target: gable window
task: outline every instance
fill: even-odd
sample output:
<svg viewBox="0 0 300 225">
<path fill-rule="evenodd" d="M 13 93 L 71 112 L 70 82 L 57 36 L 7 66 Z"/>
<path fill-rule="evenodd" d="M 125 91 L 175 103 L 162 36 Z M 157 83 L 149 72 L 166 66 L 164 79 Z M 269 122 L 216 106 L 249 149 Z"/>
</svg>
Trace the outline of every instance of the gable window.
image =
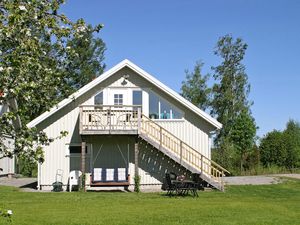
<svg viewBox="0 0 300 225">
<path fill-rule="evenodd" d="M 123 94 L 114 94 L 114 105 L 123 105 Z"/>
<path fill-rule="evenodd" d="M 182 119 L 183 115 L 183 113 L 178 109 L 167 101 L 159 96 L 152 92 L 149 92 L 149 117 L 152 119 Z"/>
<path fill-rule="evenodd" d="M 101 92 L 97 94 L 94 98 L 94 104 L 97 105 L 103 105 L 103 92 Z"/>
</svg>

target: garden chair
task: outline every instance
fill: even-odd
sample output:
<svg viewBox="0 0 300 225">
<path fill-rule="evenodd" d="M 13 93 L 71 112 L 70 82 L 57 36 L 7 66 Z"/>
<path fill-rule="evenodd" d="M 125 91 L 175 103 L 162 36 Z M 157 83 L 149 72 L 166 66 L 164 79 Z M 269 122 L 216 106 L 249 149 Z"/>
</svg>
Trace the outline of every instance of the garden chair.
<svg viewBox="0 0 300 225">
<path fill-rule="evenodd" d="M 174 192 L 178 193 L 177 192 L 177 187 L 176 185 L 172 183 L 172 181 L 170 173 L 166 173 L 165 176 L 166 182 L 167 186 L 166 184 L 167 195 L 171 196 L 173 193 Z"/>
<path fill-rule="evenodd" d="M 71 171 L 69 175 L 69 192 L 73 191 L 72 190 L 72 187 L 75 186 L 79 186 L 80 178 L 80 177 L 82 174 L 82 172 L 78 170 L 73 170 L 75 171 Z"/>
</svg>

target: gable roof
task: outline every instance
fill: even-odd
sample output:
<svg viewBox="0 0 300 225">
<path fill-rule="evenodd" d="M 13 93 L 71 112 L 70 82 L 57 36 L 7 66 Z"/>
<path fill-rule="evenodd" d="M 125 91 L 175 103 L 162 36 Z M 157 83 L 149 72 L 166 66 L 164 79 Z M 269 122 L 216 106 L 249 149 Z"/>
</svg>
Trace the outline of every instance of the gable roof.
<svg viewBox="0 0 300 225">
<path fill-rule="evenodd" d="M 165 85 L 148 73 L 127 59 L 125 59 L 107 71 L 97 78 L 81 88 L 67 98 L 63 100 L 50 110 L 45 112 L 26 125 L 29 127 L 34 127 L 61 109 L 99 84 L 126 66 L 163 91 L 167 94 L 175 99 L 188 108 L 215 127 L 215 128 L 220 129 L 222 128 L 222 124 L 208 114 L 197 107 L 177 93 L 170 88 Z"/>
</svg>

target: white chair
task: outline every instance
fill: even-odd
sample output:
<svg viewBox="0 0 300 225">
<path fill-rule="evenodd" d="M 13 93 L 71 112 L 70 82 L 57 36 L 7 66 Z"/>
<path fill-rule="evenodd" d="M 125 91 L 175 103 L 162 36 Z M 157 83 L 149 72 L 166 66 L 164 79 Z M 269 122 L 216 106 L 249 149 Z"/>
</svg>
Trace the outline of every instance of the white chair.
<svg viewBox="0 0 300 225">
<path fill-rule="evenodd" d="M 78 170 L 73 170 L 75 171 L 71 171 L 69 175 L 69 189 L 70 193 L 72 190 L 72 186 L 76 186 L 74 185 L 78 186 L 79 184 L 79 179 L 82 174 L 82 172 Z"/>
</svg>

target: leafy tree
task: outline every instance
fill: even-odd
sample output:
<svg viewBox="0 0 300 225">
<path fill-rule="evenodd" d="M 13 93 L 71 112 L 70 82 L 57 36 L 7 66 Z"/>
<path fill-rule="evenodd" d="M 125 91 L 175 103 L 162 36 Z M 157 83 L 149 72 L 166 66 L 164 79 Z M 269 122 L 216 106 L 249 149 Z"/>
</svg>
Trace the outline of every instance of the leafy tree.
<svg viewBox="0 0 300 225">
<path fill-rule="evenodd" d="M 276 165 L 281 167 L 285 166 L 285 162 L 287 157 L 286 152 L 286 145 L 284 136 L 282 132 L 275 130 L 273 131 L 268 133 L 261 139 L 260 148 L 259 146 L 260 152 L 260 159 L 263 165 L 268 167 L 272 165 Z"/>
<path fill-rule="evenodd" d="M 15 99 L 20 106 L 4 114 L 0 118 L 0 134 L 5 134 L 12 136 L 15 140 L 15 147 L 14 152 L 9 152 L 3 142 L 0 135 L 0 153 L 2 153 L 3 157 L 15 154 L 35 160 L 43 160 L 43 151 L 41 146 L 49 143 L 55 138 L 65 135 L 64 131 L 56 137 L 47 137 L 45 133 L 39 132 L 35 129 L 30 129 L 25 126 L 16 129 L 11 122 L 20 117 L 23 125 L 30 121 L 33 117 L 50 108 L 59 101 L 60 97 L 66 94 L 64 90 L 68 90 L 69 81 L 75 80 L 75 76 L 66 72 L 67 65 L 71 65 L 74 59 L 79 58 L 77 49 L 73 49 L 67 44 L 72 45 L 72 40 L 82 40 L 90 34 L 90 32 L 100 30 L 102 26 L 98 25 L 94 28 L 87 26 L 83 20 L 79 20 L 73 24 L 66 16 L 58 12 L 63 0 L 41 0 L 37 1 L 11 0 L 1 0 L 0 5 L 0 82 L 1 86 L 0 105 L 8 104 L 11 99 Z M 95 51 L 100 50 L 97 46 Z M 80 85 L 84 84 L 84 80 Z"/>
<path fill-rule="evenodd" d="M 106 50 L 105 43 L 99 38 L 94 37 L 94 32 L 99 32 L 103 25 L 99 25 L 94 28 L 89 24 L 86 28 L 85 32 L 80 35 L 75 36 L 67 42 L 67 48 L 73 50 L 72 54 L 67 54 L 67 62 L 63 69 L 65 73 L 65 80 L 67 89 L 64 89 L 63 94 L 60 98 L 64 98 L 68 96 L 72 93 L 88 83 L 103 73 L 105 66 L 103 62 L 104 58 L 104 51 Z M 82 19 L 80 21 L 84 22 Z"/>
<path fill-rule="evenodd" d="M 268 133 L 262 138 L 259 149 L 260 149 L 261 161 L 264 166 L 269 166 L 274 165 L 285 168 L 289 169 L 298 168 L 300 165 L 300 127 L 299 123 L 293 120 L 287 122 L 286 128 L 283 132 L 274 130 L 274 131 Z"/>
<path fill-rule="evenodd" d="M 232 132 L 230 138 L 235 148 L 238 152 L 240 156 L 240 171 L 242 171 L 244 162 L 245 161 L 247 156 L 246 153 L 248 153 L 253 149 L 256 133 L 256 126 L 254 120 L 254 119 L 248 112 L 244 111 L 238 115 L 234 124 L 233 123 Z"/>
<path fill-rule="evenodd" d="M 209 105 L 210 99 L 210 95 L 211 89 L 207 87 L 207 82 L 209 78 L 209 74 L 207 74 L 203 76 L 201 72 L 202 68 L 204 64 L 201 62 L 196 62 L 196 64 L 193 72 L 189 72 L 188 70 L 185 71 L 186 75 L 186 80 L 182 82 L 181 93 L 182 96 L 191 102 L 195 105 L 203 110 L 206 110 Z"/>
<path fill-rule="evenodd" d="M 250 90 L 250 86 L 247 75 L 245 71 L 245 67 L 242 63 L 247 47 L 247 44 L 243 42 L 241 38 L 234 39 L 231 35 L 227 35 L 220 38 L 216 46 L 215 55 L 219 56 L 223 59 L 220 65 L 212 68 L 214 72 L 213 77 L 218 82 L 214 84 L 212 89 L 213 97 L 211 105 L 212 109 L 211 111 L 212 115 L 216 116 L 218 121 L 222 123 L 223 127 L 220 132 L 218 132 L 215 140 L 215 144 L 223 158 L 223 165 L 232 168 L 232 159 L 229 157 L 236 154 L 230 151 L 236 151 L 243 155 L 246 150 L 251 149 L 248 143 L 254 143 L 254 140 L 256 129 L 254 118 L 251 116 L 250 107 L 252 103 L 247 100 Z M 240 133 L 242 127 L 249 126 L 247 132 L 243 133 Z M 238 139 L 239 134 L 243 135 L 243 140 Z M 247 149 L 244 149 L 246 145 Z"/>
<path fill-rule="evenodd" d="M 285 164 L 286 168 L 290 169 L 300 167 L 300 124 L 297 122 L 293 120 L 289 120 L 283 133 L 286 145 L 286 159 Z"/>
</svg>

